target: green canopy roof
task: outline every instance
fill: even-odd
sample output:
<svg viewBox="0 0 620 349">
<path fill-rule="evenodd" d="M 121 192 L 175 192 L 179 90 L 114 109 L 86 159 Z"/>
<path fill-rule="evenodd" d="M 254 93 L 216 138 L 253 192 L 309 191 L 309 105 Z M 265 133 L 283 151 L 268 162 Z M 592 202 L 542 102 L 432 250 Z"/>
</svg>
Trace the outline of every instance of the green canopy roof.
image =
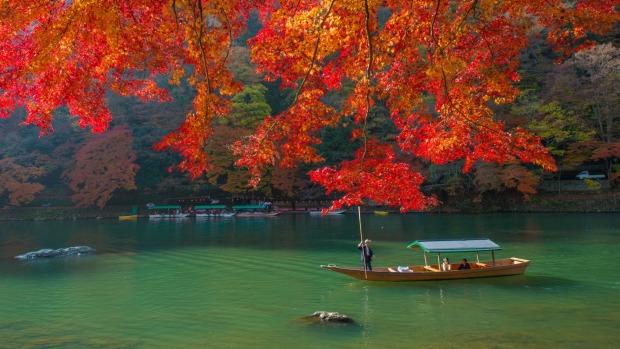
<svg viewBox="0 0 620 349">
<path fill-rule="evenodd" d="M 206 209 L 224 209 L 227 207 L 224 205 L 198 205 L 193 207 L 197 210 Z"/>
<path fill-rule="evenodd" d="M 156 210 L 173 209 L 181 209 L 181 206 L 179 205 L 164 205 L 162 206 L 149 206 L 148 209 L 151 210 Z"/>
<path fill-rule="evenodd" d="M 453 252 L 490 251 L 501 250 L 500 246 L 488 239 L 466 239 L 462 240 L 419 240 L 412 243 L 407 246 L 409 248 L 414 248 L 418 247 L 428 252 L 434 253 Z"/>
<path fill-rule="evenodd" d="M 269 206 L 265 205 L 236 205 L 231 207 L 234 209 L 265 209 Z"/>
</svg>

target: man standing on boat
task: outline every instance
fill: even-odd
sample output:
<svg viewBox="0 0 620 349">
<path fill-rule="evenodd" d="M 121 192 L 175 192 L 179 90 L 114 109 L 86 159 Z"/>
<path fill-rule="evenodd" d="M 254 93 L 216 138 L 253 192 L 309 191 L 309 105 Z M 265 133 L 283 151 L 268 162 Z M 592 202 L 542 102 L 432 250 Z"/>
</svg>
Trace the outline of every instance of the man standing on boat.
<svg viewBox="0 0 620 349">
<path fill-rule="evenodd" d="M 370 248 L 371 240 L 367 239 L 363 242 L 360 242 L 359 246 L 358 244 L 358 249 L 362 250 L 362 260 L 364 264 L 366 272 L 367 271 L 372 271 L 371 262 L 372 259 L 374 255 L 372 249 Z"/>
</svg>

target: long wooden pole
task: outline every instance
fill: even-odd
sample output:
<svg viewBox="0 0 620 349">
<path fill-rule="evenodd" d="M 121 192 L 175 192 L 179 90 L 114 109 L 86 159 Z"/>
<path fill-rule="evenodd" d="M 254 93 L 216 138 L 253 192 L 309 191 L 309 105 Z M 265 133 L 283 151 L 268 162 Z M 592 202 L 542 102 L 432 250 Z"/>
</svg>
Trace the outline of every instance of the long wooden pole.
<svg viewBox="0 0 620 349">
<path fill-rule="evenodd" d="M 366 247 L 364 243 L 362 229 L 361 213 L 361 209 L 359 205 L 358 208 L 358 217 L 360 232 L 360 241 L 362 248 L 362 252 L 364 267 L 365 277 L 367 280 L 367 268 L 365 248 Z"/>
</svg>

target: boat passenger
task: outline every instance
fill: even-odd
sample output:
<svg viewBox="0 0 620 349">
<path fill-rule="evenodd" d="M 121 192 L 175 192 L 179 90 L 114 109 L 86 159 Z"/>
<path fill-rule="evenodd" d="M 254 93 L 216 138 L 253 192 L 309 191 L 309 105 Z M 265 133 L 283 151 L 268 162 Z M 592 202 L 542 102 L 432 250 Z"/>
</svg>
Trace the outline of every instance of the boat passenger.
<svg viewBox="0 0 620 349">
<path fill-rule="evenodd" d="M 365 268 L 365 270 L 369 271 L 373 271 L 372 270 L 371 262 L 374 255 L 372 249 L 370 248 L 371 240 L 367 239 L 363 242 L 360 242 L 359 246 L 358 244 L 358 249 L 362 250 L 362 252 L 361 259 L 364 264 Z"/>
<path fill-rule="evenodd" d="M 441 266 L 441 270 L 444 271 L 450 271 L 451 269 L 451 265 L 448 258 L 447 257 L 443 259 L 443 264 Z"/>
<path fill-rule="evenodd" d="M 458 270 L 471 269 L 470 265 L 468 264 L 467 259 L 463 258 L 462 261 L 463 262 L 459 265 Z"/>
</svg>

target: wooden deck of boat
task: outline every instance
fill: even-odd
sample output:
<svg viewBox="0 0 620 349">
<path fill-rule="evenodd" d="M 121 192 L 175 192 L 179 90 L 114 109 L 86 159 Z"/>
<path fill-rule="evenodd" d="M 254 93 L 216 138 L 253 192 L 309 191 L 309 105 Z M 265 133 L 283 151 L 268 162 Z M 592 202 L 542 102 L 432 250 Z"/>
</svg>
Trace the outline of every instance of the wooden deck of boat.
<svg viewBox="0 0 620 349">
<path fill-rule="evenodd" d="M 363 280 L 374 281 L 420 281 L 443 280 L 464 279 L 502 276 L 523 274 L 531 262 L 528 260 L 513 257 L 495 261 L 494 266 L 492 261 L 476 262 L 469 262 L 471 269 L 458 270 L 458 264 L 452 264 L 452 270 L 448 271 L 440 271 L 438 264 L 426 266 L 409 266 L 404 270 L 405 267 L 379 267 L 373 268 L 373 271 L 366 271 L 361 267 L 341 267 L 330 265 L 321 267 L 353 277 Z"/>
</svg>

